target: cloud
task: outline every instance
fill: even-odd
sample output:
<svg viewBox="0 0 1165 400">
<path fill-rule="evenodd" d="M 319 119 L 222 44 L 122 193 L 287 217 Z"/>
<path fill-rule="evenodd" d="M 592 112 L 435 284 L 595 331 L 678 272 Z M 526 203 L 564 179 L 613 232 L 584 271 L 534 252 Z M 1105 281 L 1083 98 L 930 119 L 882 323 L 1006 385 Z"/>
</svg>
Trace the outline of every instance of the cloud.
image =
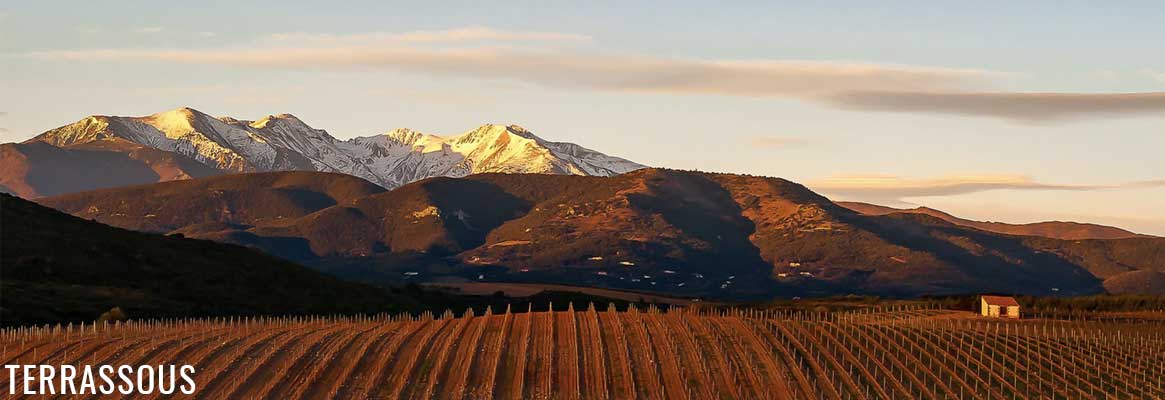
<svg viewBox="0 0 1165 400">
<path fill-rule="evenodd" d="M 1132 182 L 1119 185 L 1113 188 L 1125 188 L 1129 189 L 1140 188 L 1148 188 L 1165 187 L 1165 179 L 1160 179 L 1158 180 L 1152 180 Z"/>
<path fill-rule="evenodd" d="M 993 174 L 951 175 L 933 178 L 914 179 L 882 174 L 844 174 L 808 182 L 809 187 L 828 194 L 851 198 L 901 203 L 903 198 L 961 195 L 992 190 L 1037 190 L 1084 191 L 1134 189 L 1165 187 L 1165 179 L 1130 182 L 1111 185 L 1084 185 L 1054 184 L 1039 182 L 1025 175 L 1009 174 Z"/>
<path fill-rule="evenodd" d="M 162 32 L 166 28 L 158 26 L 151 27 L 145 27 L 134 29 L 135 34 L 136 33 L 149 34 Z"/>
<path fill-rule="evenodd" d="M 26 53 L 27 58 L 79 61 L 155 61 L 196 64 L 219 64 L 271 68 L 385 68 L 422 74 L 515 80 L 545 86 L 630 92 L 800 98 L 811 99 L 842 91 L 907 91 L 953 89 L 970 85 L 987 74 L 981 71 L 875 64 L 792 61 L 713 61 L 629 55 L 567 53 L 548 51 L 530 51 L 490 47 L 439 49 L 398 46 L 378 47 L 333 47 L 326 46 L 250 49 L 164 50 L 110 49 L 100 50 L 50 51 Z"/>
<path fill-rule="evenodd" d="M 47 60 L 136 62 L 145 61 L 193 64 L 231 65 L 258 68 L 388 70 L 428 75 L 506 80 L 545 87 L 638 93 L 786 98 L 850 110 L 942 114 L 1002 118 L 1026 123 L 1158 113 L 1165 111 L 1165 92 L 1129 93 L 1043 93 L 991 91 L 992 80 L 1006 74 L 983 70 L 853 62 L 822 62 L 787 60 L 726 60 L 692 59 L 590 51 L 573 48 L 528 48 L 528 43 L 554 44 L 592 41 L 592 37 L 569 33 L 501 30 L 485 27 L 469 27 L 450 30 L 340 34 L 294 32 L 274 34 L 248 46 L 194 49 L 103 49 L 29 52 L 21 56 Z"/>
<path fill-rule="evenodd" d="M 931 113 L 978 116 L 985 116 L 1033 122 L 1135 114 L 1159 114 L 1165 110 L 1165 92 L 1123 93 L 1022 93 L 1000 92 L 882 92 L 854 91 L 828 96 L 824 101 L 838 107 L 852 110 Z"/>
<path fill-rule="evenodd" d="M 196 32 L 195 34 L 200 37 L 207 38 L 218 36 L 216 32 L 206 31 L 202 31 L 200 32 Z"/>
<path fill-rule="evenodd" d="M 809 139 L 801 137 L 754 137 L 749 140 L 749 144 L 755 148 L 774 149 L 781 149 L 807 146 L 813 144 L 813 141 Z"/>
<path fill-rule="evenodd" d="M 272 40 L 301 44 L 324 45 L 367 45 L 377 43 L 384 43 L 427 42 L 432 43 L 502 41 L 539 41 L 562 42 L 588 42 L 592 40 L 590 36 L 566 33 L 527 31 L 507 31 L 478 26 L 441 30 L 401 32 L 372 32 L 349 34 L 311 33 L 301 32 L 279 33 L 269 35 Z"/>
</svg>

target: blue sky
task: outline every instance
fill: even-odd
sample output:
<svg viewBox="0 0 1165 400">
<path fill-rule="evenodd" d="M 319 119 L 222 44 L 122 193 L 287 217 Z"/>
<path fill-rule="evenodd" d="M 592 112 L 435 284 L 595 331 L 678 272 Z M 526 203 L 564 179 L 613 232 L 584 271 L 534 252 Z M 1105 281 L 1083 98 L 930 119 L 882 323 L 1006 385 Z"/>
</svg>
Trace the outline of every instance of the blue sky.
<svg viewBox="0 0 1165 400">
<path fill-rule="evenodd" d="M 1165 35 L 1165 7 L 1158 2 L 835 2 L 831 4 L 738 2 L 726 5 L 689 2 L 518 2 L 496 3 L 346 2 L 341 6 L 288 2 L 48 2 L 0 3 L 0 141 L 18 141 L 91 114 L 143 115 L 187 105 L 212 114 L 251 119 L 287 111 L 340 138 L 381 133 L 401 126 L 439 134 L 457 134 L 487 122 L 519 124 L 548 139 L 573 142 L 654 166 L 760 174 L 794 179 L 834 198 L 932 206 L 969 218 L 1022 222 L 1055 219 L 1105 223 L 1165 236 L 1165 63 L 1160 41 Z"/>
</svg>

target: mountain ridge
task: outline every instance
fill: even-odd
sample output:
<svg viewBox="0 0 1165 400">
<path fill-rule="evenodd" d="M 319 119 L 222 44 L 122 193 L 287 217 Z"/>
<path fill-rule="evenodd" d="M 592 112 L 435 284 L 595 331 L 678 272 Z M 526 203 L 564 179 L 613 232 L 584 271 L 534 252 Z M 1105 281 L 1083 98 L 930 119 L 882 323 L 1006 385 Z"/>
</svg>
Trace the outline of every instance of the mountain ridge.
<svg viewBox="0 0 1165 400">
<path fill-rule="evenodd" d="M 1090 294 L 1104 291 L 1103 281 L 1131 272 L 1157 270 L 1165 261 L 1165 238 L 1098 239 L 1077 241 L 1000 234 L 956 225 L 931 215 L 903 213 L 870 216 L 847 209 L 797 183 L 785 179 L 648 168 L 611 177 L 531 174 L 475 174 L 460 178 L 432 177 L 388 191 L 367 190 L 324 202 L 321 181 L 352 181 L 345 186 L 360 187 L 359 178 L 310 172 L 241 174 L 88 192 L 42 199 L 41 203 L 81 217 L 129 229 L 168 232 L 250 246 L 340 275 L 364 280 L 400 283 L 418 279 L 486 280 L 569 284 L 741 299 L 757 298 L 776 293 L 790 296 L 859 293 L 885 295 L 955 294 L 988 291 L 1035 294 Z M 222 199 L 249 199 L 259 193 L 285 199 L 260 216 L 244 202 L 204 201 L 208 182 L 223 182 L 209 192 Z M 288 183 L 265 190 L 271 179 Z M 162 199 L 135 203 L 129 199 Z M 164 201 L 168 198 L 185 198 L 184 202 Z"/>
<path fill-rule="evenodd" d="M 43 142 L 11 143 L 0 144 L 0 185 L 8 192 L 27 198 L 34 198 L 111 187 L 213 176 L 224 173 L 185 156 L 141 145 L 119 138 L 104 138 L 65 147 L 59 147 Z"/>
<path fill-rule="evenodd" d="M 389 131 L 383 134 L 339 140 L 325 130 L 313 128 L 292 114 L 272 114 L 256 120 L 211 116 L 188 106 L 141 117 L 128 117 L 95 115 L 45 132 L 23 143 L 42 142 L 64 148 L 105 140 L 121 140 L 191 158 L 212 168 L 229 173 L 283 171 L 299 170 L 343 173 L 359 177 L 387 188 L 393 188 L 418 180 L 436 176 L 456 177 L 488 172 L 567 174 L 608 176 L 639 169 L 645 166 L 620 158 L 606 155 L 576 144 L 546 140 L 519 126 L 487 124 L 458 135 L 444 137 L 402 128 Z"/>
<path fill-rule="evenodd" d="M 1070 221 L 1045 221 L 1022 224 L 1017 224 L 989 221 L 978 221 L 961 218 L 943 211 L 923 206 L 907 209 L 896 208 L 867 203 L 840 201 L 837 204 L 863 214 L 872 215 L 886 215 L 896 213 L 909 213 L 930 215 L 954 224 L 997 233 L 1032 236 L 1038 236 L 1069 240 L 1094 239 L 1117 239 L 1154 236 L 1135 233 L 1121 228 L 1090 223 L 1085 223 Z"/>
</svg>

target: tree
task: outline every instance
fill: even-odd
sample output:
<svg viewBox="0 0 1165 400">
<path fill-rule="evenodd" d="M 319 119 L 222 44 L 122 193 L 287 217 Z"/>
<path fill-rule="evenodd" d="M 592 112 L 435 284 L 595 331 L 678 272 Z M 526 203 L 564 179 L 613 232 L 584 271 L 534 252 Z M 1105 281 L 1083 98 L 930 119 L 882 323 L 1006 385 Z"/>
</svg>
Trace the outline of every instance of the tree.
<svg viewBox="0 0 1165 400">
<path fill-rule="evenodd" d="M 104 322 L 121 321 L 127 320 L 128 318 L 127 314 L 119 307 L 116 306 L 107 311 L 101 314 L 97 320 L 98 323 Z"/>
</svg>

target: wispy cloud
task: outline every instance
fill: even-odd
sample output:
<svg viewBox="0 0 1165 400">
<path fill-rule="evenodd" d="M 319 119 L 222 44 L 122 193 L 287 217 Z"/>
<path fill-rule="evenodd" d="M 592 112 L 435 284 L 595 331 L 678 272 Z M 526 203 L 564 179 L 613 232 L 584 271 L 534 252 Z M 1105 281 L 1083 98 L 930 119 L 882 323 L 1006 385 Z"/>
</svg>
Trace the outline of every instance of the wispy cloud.
<svg viewBox="0 0 1165 400">
<path fill-rule="evenodd" d="M 165 30 L 165 27 L 155 26 L 150 27 L 143 27 L 132 30 L 136 33 L 147 34 L 159 33 Z"/>
<path fill-rule="evenodd" d="M 853 110 L 932 113 L 993 117 L 1032 122 L 1137 114 L 1159 114 L 1165 110 L 1165 92 L 1125 93 L 1021 93 L 999 92 L 876 92 L 854 91 L 827 96 L 824 101 L 839 107 Z"/>
<path fill-rule="evenodd" d="M 872 64 L 789 61 L 712 61 L 627 55 L 566 53 L 547 51 L 529 51 L 491 47 L 441 49 L 408 47 L 330 47 L 324 46 L 257 49 L 156 50 L 118 49 L 32 52 L 24 56 L 42 59 L 85 61 L 157 61 L 199 64 L 221 64 L 260 67 L 296 68 L 389 68 L 425 74 L 511 79 L 539 85 L 631 92 L 777 97 L 816 99 L 829 94 L 850 90 L 875 91 L 953 89 L 969 85 L 986 75 L 983 71 Z"/>
<path fill-rule="evenodd" d="M 588 42 L 592 40 L 591 36 L 567 33 L 530 31 L 509 31 L 477 26 L 456 29 L 402 32 L 371 32 L 344 34 L 297 32 L 278 33 L 270 35 L 271 39 L 282 42 L 300 44 L 336 46 L 334 45 L 362 45 L 400 43 L 431 43 L 478 42 L 537 41 L 564 42 Z"/>
<path fill-rule="evenodd" d="M 1025 175 L 1011 174 L 989 174 L 955 175 L 919 179 L 880 174 L 846 174 L 833 176 L 808 182 L 808 186 L 828 194 L 863 200 L 902 203 L 904 198 L 960 195 L 993 190 L 1037 190 L 1084 191 L 1133 189 L 1165 187 L 1165 179 L 1140 181 L 1103 185 L 1079 185 L 1046 183 L 1037 181 Z"/>
<path fill-rule="evenodd" d="M 768 136 L 766 137 L 754 137 L 749 140 L 749 144 L 755 148 L 772 149 L 783 149 L 809 146 L 815 142 L 807 138 L 801 137 L 775 136 Z"/>
<path fill-rule="evenodd" d="M 673 58 L 635 54 L 620 54 L 559 46 L 529 48 L 530 43 L 554 44 L 593 41 L 590 36 L 569 33 L 501 30 L 487 27 L 470 27 L 447 30 L 342 34 L 292 32 L 271 35 L 250 46 L 200 49 L 108 49 L 30 52 L 22 56 L 50 60 L 148 62 L 230 65 L 260 68 L 315 69 L 388 69 L 418 74 L 507 80 L 546 87 L 641 93 L 789 98 L 849 110 L 940 114 L 990 117 L 1027 122 L 1037 122 L 1161 113 L 1165 110 L 1165 92 L 1129 93 L 1039 93 L 991 91 L 992 82 L 1004 73 L 983 70 L 853 62 L 815 62 L 791 60 L 721 60 Z"/>
</svg>

